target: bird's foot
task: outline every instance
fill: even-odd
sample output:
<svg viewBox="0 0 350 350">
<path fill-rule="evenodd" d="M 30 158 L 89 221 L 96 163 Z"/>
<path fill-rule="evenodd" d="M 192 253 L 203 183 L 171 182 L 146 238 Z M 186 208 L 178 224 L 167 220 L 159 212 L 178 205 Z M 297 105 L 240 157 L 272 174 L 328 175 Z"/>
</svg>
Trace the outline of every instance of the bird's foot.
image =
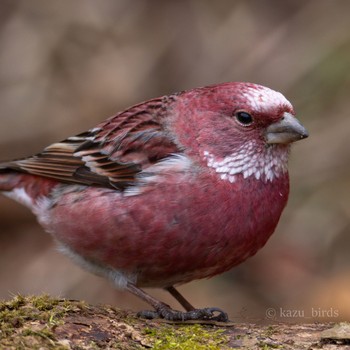
<svg viewBox="0 0 350 350">
<path fill-rule="evenodd" d="M 190 310 L 192 311 L 183 312 L 171 309 L 168 305 L 163 304 L 156 309 L 158 310 L 152 311 L 148 310 L 142 311 L 137 314 L 139 317 L 149 319 L 162 318 L 168 321 L 187 321 L 191 320 L 198 321 L 209 321 L 224 322 L 228 322 L 228 315 L 224 311 L 219 308 L 215 307 Z"/>
</svg>

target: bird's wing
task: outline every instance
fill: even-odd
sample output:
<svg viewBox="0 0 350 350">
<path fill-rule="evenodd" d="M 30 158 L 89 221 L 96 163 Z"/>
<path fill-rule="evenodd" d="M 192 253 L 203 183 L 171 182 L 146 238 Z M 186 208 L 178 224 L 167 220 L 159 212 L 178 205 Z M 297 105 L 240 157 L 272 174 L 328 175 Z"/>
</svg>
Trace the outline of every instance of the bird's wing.
<svg viewBox="0 0 350 350">
<path fill-rule="evenodd" d="M 136 175 L 145 169 L 174 153 L 180 153 L 178 148 L 171 139 L 163 126 L 163 118 L 168 112 L 170 97 L 163 97 L 142 103 L 122 112 L 100 124 L 97 127 L 49 146 L 40 153 L 30 157 L 0 164 L 1 169 L 6 168 L 54 179 L 64 182 L 86 185 L 92 185 L 122 189 L 132 184 L 135 180 Z"/>
</svg>

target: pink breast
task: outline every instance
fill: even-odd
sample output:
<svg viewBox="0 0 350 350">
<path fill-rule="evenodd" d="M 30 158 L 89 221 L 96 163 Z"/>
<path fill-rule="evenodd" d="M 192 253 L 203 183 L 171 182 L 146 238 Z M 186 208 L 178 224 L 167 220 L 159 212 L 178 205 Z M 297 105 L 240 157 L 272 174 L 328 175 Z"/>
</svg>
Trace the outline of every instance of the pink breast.
<svg viewBox="0 0 350 350">
<path fill-rule="evenodd" d="M 93 262 L 138 275 L 138 284 L 142 286 L 164 286 L 182 283 L 195 279 L 209 277 L 227 270 L 243 261 L 262 247 L 273 232 L 288 198 L 288 175 L 265 183 L 252 178 L 245 179 L 241 178 L 233 184 L 208 175 L 202 175 L 202 178 L 190 179 L 178 179 L 157 184 L 155 188 L 140 195 L 126 197 L 115 191 L 99 188 L 88 188 L 79 192 L 73 192 L 63 195 L 55 206 L 48 213 L 49 218 L 44 225 L 57 239 L 80 255 Z"/>
</svg>

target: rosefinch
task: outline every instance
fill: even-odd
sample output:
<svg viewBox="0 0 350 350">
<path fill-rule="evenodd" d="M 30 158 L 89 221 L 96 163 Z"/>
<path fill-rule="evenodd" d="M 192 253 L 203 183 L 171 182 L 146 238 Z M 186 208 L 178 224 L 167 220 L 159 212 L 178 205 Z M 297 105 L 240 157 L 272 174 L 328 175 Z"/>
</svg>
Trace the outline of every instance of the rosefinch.
<svg viewBox="0 0 350 350">
<path fill-rule="evenodd" d="M 275 229 L 288 198 L 289 184 L 287 165 L 290 143 L 307 137 L 308 133 L 295 117 L 293 107 L 283 95 L 268 88 L 250 83 L 234 82 L 199 88 L 154 99 L 134 106 L 106 120 L 93 129 L 49 146 L 37 155 L 0 164 L 0 189 L 6 195 L 28 206 L 37 217 L 39 222 L 59 243 L 61 250 L 86 269 L 111 280 L 115 286 L 128 290 L 150 304 L 156 310 L 140 312 L 146 318 L 160 317 L 170 320 L 227 320 L 227 314 L 218 308 L 196 309 L 173 287 L 193 280 L 210 277 L 228 270 L 255 254 L 266 242 Z M 168 290 L 187 311 L 176 311 L 143 291 L 140 287 L 159 287 Z"/>
</svg>

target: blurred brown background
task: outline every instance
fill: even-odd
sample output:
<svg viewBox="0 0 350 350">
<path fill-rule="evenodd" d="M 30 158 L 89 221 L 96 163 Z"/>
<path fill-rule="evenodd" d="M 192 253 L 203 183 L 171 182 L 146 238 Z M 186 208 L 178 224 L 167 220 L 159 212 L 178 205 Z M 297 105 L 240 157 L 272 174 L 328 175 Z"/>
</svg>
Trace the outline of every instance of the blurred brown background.
<svg viewBox="0 0 350 350">
<path fill-rule="evenodd" d="M 327 321 L 350 318 L 350 92 L 350 0 L 262 0 L 250 1 L 218 0 L 169 1 L 159 0 L 74 0 L 49 1 L 45 0 L 1 0 L 0 8 L 0 159 L 25 156 L 39 151 L 48 144 L 87 129 L 118 111 L 143 100 L 180 90 L 225 81 L 250 81 L 266 85 L 282 92 L 293 102 L 299 117 L 311 134 L 310 138 L 295 145 L 290 163 L 291 187 L 290 201 L 276 232 L 264 249 L 246 263 L 230 272 L 210 280 L 194 282 L 179 288 L 197 306 L 217 306 L 228 310 L 232 319 L 252 318 L 277 317 L 287 321 L 297 321 L 284 310 L 297 310 L 304 322 L 323 315 Z M 14 293 L 47 293 L 68 298 L 83 299 L 93 303 L 108 303 L 121 307 L 137 310 L 146 306 L 128 293 L 115 291 L 108 282 L 84 272 L 55 250 L 52 240 L 38 225 L 28 210 L 4 197 L 0 197 L 0 298 L 8 298 Z M 151 291 L 155 295 L 177 307 L 163 291 Z"/>
</svg>

